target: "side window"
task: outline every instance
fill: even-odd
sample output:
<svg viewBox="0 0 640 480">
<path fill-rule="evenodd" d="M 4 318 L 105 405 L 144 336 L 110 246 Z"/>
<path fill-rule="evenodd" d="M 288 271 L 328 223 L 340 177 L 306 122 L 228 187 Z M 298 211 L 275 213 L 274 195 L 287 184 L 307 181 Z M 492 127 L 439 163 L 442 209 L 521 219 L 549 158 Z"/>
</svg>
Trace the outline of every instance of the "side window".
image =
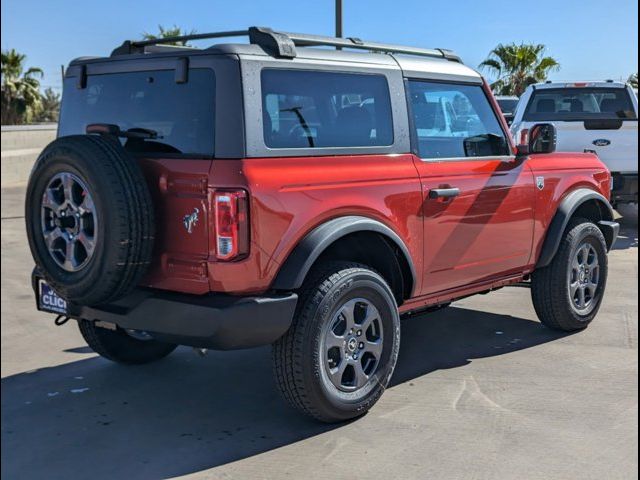
<svg viewBox="0 0 640 480">
<path fill-rule="evenodd" d="M 436 83 L 416 80 L 409 82 L 409 91 L 415 134 L 418 144 L 419 157 L 426 159 L 496 156 L 510 155 L 507 141 L 495 114 L 482 88 L 474 85 Z"/>
<path fill-rule="evenodd" d="M 383 75 L 341 73 L 300 70 L 264 69 L 261 75 L 263 118 L 263 133 L 266 146 L 272 148 L 310 148 L 333 147 L 387 146 L 393 143 L 392 115 L 387 81 Z"/>
</svg>

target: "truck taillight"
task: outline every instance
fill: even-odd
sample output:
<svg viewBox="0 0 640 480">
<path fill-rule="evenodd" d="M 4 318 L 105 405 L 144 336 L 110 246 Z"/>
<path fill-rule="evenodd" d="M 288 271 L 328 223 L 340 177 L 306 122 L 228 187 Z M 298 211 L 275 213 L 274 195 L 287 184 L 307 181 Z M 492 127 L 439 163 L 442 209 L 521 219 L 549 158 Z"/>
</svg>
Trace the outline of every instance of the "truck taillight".
<svg viewBox="0 0 640 480">
<path fill-rule="evenodd" d="M 245 191 L 241 190 L 235 190 L 233 191 L 215 191 L 214 197 L 216 257 L 220 260 L 231 260 L 243 257 L 248 254 L 249 242 L 248 209 L 247 195 Z"/>
</svg>

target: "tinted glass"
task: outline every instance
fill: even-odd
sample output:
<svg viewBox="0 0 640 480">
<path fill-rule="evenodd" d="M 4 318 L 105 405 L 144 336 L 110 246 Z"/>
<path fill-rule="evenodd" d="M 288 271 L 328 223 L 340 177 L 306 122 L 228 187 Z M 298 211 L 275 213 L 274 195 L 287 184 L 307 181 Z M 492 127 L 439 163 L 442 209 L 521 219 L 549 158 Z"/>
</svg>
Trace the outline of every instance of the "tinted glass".
<svg viewBox="0 0 640 480">
<path fill-rule="evenodd" d="M 214 155 L 214 116 L 215 82 L 213 70 L 208 69 L 194 69 L 189 71 L 188 82 L 180 84 L 175 82 L 174 70 L 123 73 L 88 76 L 86 89 L 76 89 L 75 78 L 66 79 L 60 119 L 59 135 L 82 134 L 88 124 L 97 123 L 115 124 L 122 130 L 137 128 L 149 129 L 157 132 L 158 138 L 152 140 L 130 139 L 121 141 L 129 151 Z"/>
<path fill-rule="evenodd" d="M 263 131 L 265 144 L 271 148 L 298 148 L 388 146 L 393 143 L 392 115 L 388 87 L 385 76 L 380 75 L 352 74 L 312 71 L 264 69 L 262 73 Z"/>
<path fill-rule="evenodd" d="M 622 88 L 560 88 L 556 89 L 538 89 L 534 91 L 525 111 L 523 118 L 526 121 L 578 121 L 596 119 L 637 119 L 631 100 L 626 89 Z"/>
<path fill-rule="evenodd" d="M 509 113 L 514 113 L 517 105 L 518 104 L 518 100 L 514 99 L 498 99 L 497 101 L 500 107 L 502 112 L 506 114 Z"/>
<path fill-rule="evenodd" d="M 409 81 L 409 90 L 415 135 L 417 139 L 419 157 L 429 159 L 492 156 L 509 155 L 508 144 L 497 118 L 481 86 L 436 83 L 417 81 Z"/>
</svg>

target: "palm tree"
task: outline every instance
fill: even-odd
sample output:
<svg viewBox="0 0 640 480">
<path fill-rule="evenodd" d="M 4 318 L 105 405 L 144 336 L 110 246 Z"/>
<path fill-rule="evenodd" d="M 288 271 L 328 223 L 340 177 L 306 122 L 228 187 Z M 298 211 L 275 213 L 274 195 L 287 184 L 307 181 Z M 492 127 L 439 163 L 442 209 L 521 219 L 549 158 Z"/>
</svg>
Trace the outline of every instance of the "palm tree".
<svg viewBox="0 0 640 480">
<path fill-rule="evenodd" d="M 43 72 L 40 68 L 32 67 L 24 71 L 26 56 L 13 49 L 2 51 L 0 60 L 1 68 L 1 124 L 14 124 L 26 122 L 41 106 L 41 97 L 39 91 L 40 84 L 39 79 L 43 78 Z"/>
<path fill-rule="evenodd" d="M 58 121 L 60 106 L 60 94 L 56 92 L 50 87 L 46 88 L 41 96 L 41 107 L 38 112 L 35 119 L 39 122 L 56 122 Z"/>
<path fill-rule="evenodd" d="M 490 52 L 489 56 L 478 66 L 490 71 L 496 75 L 497 80 L 490 85 L 497 94 L 504 95 L 513 95 L 520 96 L 529 85 L 545 81 L 550 72 L 559 70 L 560 65 L 553 57 L 545 56 L 546 48 L 543 44 L 500 44 Z"/>
<path fill-rule="evenodd" d="M 630 75 L 627 81 L 632 87 L 633 88 L 638 89 L 638 73 L 636 73 L 631 75 Z"/>
<path fill-rule="evenodd" d="M 178 36 L 189 35 L 195 34 L 197 30 L 192 30 L 188 32 L 183 32 L 181 28 L 175 25 L 173 27 L 167 28 L 163 27 L 162 25 L 158 25 L 159 33 L 155 34 L 147 33 L 148 32 L 143 33 L 143 38 L 146 40 L 154 40 L 160 38 L 166 38 Z M 173 42 L 165 43 L 168 45 L 189 46 L 186 41 L 179 41 L 177 42 Z"/>
</svg>

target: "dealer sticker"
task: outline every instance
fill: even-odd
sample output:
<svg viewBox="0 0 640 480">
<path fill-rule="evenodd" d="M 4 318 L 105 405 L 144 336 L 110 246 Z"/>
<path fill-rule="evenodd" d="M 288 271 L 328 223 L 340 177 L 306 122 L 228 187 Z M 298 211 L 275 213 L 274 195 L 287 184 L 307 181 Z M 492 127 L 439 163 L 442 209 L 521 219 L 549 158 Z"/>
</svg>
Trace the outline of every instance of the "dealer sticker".
<svg viewBox="0 0 640 480">
<path fill-rule="evenodd" d="M 39 309 L 45 311 L 61 314 L 67 314 L 67 302 L 56 293 L 51 286 L 48 285 L 44 280 L 40 280 L 39 285 Z"/>
</svg>

